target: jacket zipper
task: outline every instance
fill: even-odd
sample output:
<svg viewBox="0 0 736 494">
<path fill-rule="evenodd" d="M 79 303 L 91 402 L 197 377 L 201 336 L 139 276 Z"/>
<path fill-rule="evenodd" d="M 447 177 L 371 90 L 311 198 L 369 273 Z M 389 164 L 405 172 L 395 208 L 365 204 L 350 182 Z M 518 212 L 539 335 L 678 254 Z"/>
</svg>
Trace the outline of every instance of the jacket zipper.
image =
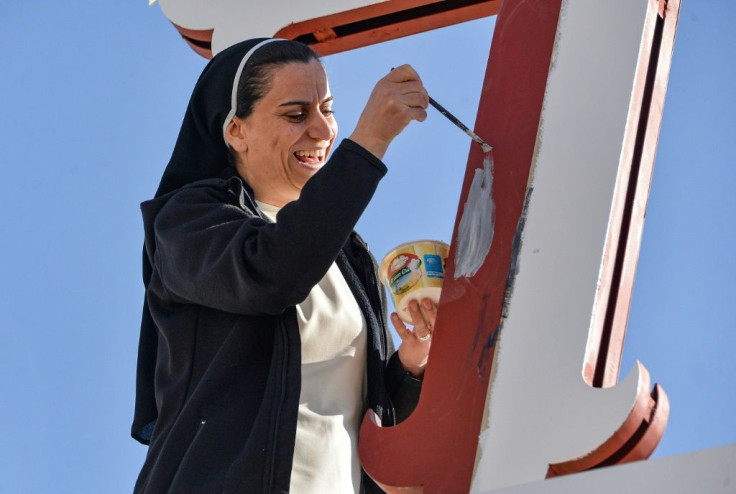
<svg viewBox="0 0 736 494">
<path fill-rule="evenodd" d="M 381 360 L 385 362 L 388 360 L 388 351 L 385 330 L 387 323 L 385 316 L 386 307 L 384 305 L 380 292 L 383 288 L 378 278 L 377 278 L 373 259 L 368 250 L 367 244 L 357 235 L 355 235 L 355 240 L 359 247 L 360 256 L 364 258 L 361 263 L 367 283 L 366 292 L 370 289 L 373 293 L 367 293 L 369 301 L 377 315 L 379 324 L 378 330 L 380 343 Z M 384 415 L 381 419 L 384 426 L 393 426 L 396 422 L 393 406 L 387 396 L 382 394 L 383 398 L 387 399 L 387 403 L 382 403 Z M 381 372 L 380 379 L 385 381 L 385 367 L 380 367 Z M 374 299 L 378 296 L 378 300 Z"/>
<path fill-rule="evenodd" d="M 279 396 L 278 403 L 274 415 L 274 422 L 270 439 L 269 446 L 271 451 L 269 463 L 266 466 L 266 483 L 264 492 L 272 492 L 274 477 L 274 466 L 276 462 L 276 446 L 282 407 L 286 394 L 288 367 L 288 344 L 287 331 L 283 319 L 279 319 L 279 333 L 284 341 L 283 360 L 281 364 Z"/>
<path fill-rule="evenodd" d="M 382 299 L 379 292 L 383 288 L 375 274 L 373 259 L 369 253 L 367 245 L 360 237 L 356 235 L 355 240 L 360 247 L 359 251 L 363 261 L 361 263 L 367 283 L 366 289 L 370 287 L 372 293 L 368 292 L 369 301 L 373 307 L 378 316 L 380 325 L 384 328 L 386 324 L 383 304 L 381 303 Z M 387 359 L 387 346 L 384 331 L 379 331 L 381 347 L 381 358 Z M 378 300 L 374 299 L 378 296 Z"/>
</svg>

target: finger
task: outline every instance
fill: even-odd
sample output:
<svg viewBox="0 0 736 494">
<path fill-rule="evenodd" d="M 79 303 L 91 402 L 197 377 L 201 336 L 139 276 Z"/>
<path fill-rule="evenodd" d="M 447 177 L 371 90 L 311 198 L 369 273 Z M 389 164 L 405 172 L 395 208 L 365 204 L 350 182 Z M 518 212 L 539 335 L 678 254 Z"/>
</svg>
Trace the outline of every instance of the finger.
<svg viewBox="0 0 736 494">
<path fill-rule="evenodd" d="M 413 108 L 417 108 L 426 109 L 429 104 L 429 100 L 425 93 L 421 92 L 411 92 L 403 95 L 401 99 L 406 105 Z"/>
<path fill-rule="evenodd" d="M 420 78 L 417 72 L 409 64 L 405 64 L 392 69 L 386 77 L 386 79 L 392 81 L 397 82 L 416 81 L 420 81 Z"/>
<path fill-rule="evenodd" d="M 427 117 L 427 111 L 423 109 L 419 108 L 413 108 L 411 109 L 410 110 L 410 115 L 411 119 L 416 121 L 421 122 L 425 121 Z"/>
<path fill-rule="evenodd" d="M 427 336 L 431 334 L 431 331 L 425 319 L 418 302 L 414 300 L 411 300 L 408 305 L 410 314 L 412 319 L 412 323 L 414 327 L 413 330 L 414 335 L 421 341 L 426 341 Z"/>
<path fill-rule="evenodd" d="M 409 81 L 393 82 L 393 88 L 402 94 L 417 93 L 426 93 L 426 90 L 423 85 L 421 81 L 417 80 L 413 80 Z"/>
<path fill-rule="evenodd" d="M 395 312 L 390 315 L 391 322 L 402 341 L 412 336 L 411 332 L 409 330 L 404 323 L 400 318 L 396 312 Z"/>
<path fill-rule="evenodd" d="M 430 331 L 434 330 L 437 313 L 437 306 L 435 302 L 428 298 L 422 300 L 420 307 L 420 309 L 423 317 Z"/>
<path fill-rule="evenodd" d="M 409 83 L 401 83 L 398 87 L 394 88 L 397 95 L 397 98 L 410 106 L 415 106 L 424 108 L 428 108 L 429 104 L 429 96 L 425 88 L 421 84 Z"/>
</svg>

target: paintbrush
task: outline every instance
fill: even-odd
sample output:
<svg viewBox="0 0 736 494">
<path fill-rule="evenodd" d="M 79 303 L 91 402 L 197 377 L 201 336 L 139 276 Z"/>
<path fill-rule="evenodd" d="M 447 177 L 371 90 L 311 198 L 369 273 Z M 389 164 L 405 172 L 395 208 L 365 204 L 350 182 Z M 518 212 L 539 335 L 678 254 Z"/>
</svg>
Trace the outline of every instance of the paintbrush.
<svg viewBox="0 0 736 494">
<path fill-rule="evenodd" d="M 461 122 L 451 113 L 430 96 L 428 96 L 430 104 L 449 120 L 464 132 L 482 147 L 483 152 L 488 153 L 494 148 L 484 141 L 476 134 Z M 393 71 L 394 67 L 390 70 Z"/>
<path fill-rule="evenodd" d="M 487 153 L 492 150 L 492 146 L 484 141 L 476 134 L 461 122 L 451 113 L 431 97 L 429 97 L 429 103 L 449 120 L 462 130 L 477 143 L 480 144 L 484 152 Z"/>
</svg>

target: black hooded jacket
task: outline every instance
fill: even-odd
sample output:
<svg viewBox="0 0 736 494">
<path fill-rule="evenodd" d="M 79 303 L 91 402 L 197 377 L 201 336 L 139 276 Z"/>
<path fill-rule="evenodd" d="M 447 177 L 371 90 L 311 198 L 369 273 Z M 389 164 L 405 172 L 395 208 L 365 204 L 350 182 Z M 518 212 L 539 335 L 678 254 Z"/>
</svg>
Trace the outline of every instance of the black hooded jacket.
<svg viewBox="0 0 736 494">
<path fill-rule="evenodd" d="M 142 204 L 146 256 L 152 267 L 146 300 L 151 321 L 157 329 L 155 359 L 142 334 L 139 362 L 139 399 L 132 431 L 135 438 L 151 446 L 136 486 L 135 492 L 231 492 L 288 492 L 300 389 L 300 339 L 294 306 L 304 300 L 313 286 L 324 276 L 332 262 L 336 260 L 368 323 L 368 404 L 388 426 L 412 412 L 418 398 L 420 384 L 401 368 L 385 323 L 385 299 L 376 275 L 375 261 L 353 228 L 385 172 L 385 165 L 353 141 L 344 140 L 326 165 L 305 186 L 299 199 L 283 207 L 275 224 L 265 218 L 254 203 L 251 191 L 232 168 L 224 171 L 221 177 L 197 182 Z M 155 384 L 153 390 L 144 385 L 153 372 Z"/>
</svg>

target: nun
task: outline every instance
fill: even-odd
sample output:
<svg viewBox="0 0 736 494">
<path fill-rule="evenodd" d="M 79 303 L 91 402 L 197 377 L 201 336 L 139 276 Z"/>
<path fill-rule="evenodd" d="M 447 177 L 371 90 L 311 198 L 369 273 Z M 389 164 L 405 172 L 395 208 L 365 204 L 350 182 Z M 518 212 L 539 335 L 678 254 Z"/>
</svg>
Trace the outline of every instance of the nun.
<svg viewBox="0 0 736 494">
<path fill-rule="evenodd" d="M 382 159 L 390 143 L 412 121 L 424 121 L 429 98 L 416 72 L 408 64 L 394 69 L 376 84 L 352 134 L 336 144 L 337 127 L 326 72 L 317 55 L 304 44 L 278 39 L 253 39 L 236 44 L 215 56 L 206 66 L 193 91 L 175 147 L 154 198 L 141 204 L 145 236 L 143 267 L 145 294 L 138 357 L 136 400 L 132 436 L 149 448 L 135 487 L 135 493 L 353 493 L 382 491 L 362 472 L 357 450 L 358 430 L 364 413 L 371 409 L 383 426 L 392 426 L 408 416 L 417 404 L 437 308 L 430 300 L 410 304 L 413 327 L 406 327 L 395 313 L 389 317 L 402 341 L 396 352 L 388 328 L 385 295 L 377 277 L 376 262 L 354 228 L 387 169 Z"/>
</svg>

